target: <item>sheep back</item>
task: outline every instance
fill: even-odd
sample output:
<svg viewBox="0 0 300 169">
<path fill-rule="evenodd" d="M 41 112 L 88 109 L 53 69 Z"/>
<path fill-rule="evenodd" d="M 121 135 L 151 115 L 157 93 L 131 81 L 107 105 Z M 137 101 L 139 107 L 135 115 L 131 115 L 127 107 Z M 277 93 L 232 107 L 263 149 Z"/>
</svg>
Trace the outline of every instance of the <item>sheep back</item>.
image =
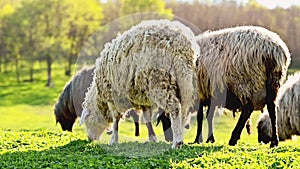
<svg viewBox="0 0 300 169">
<path fill-rule="evenodd" d="M 265 84 L 268 77 L 266 70 L 271 67 L 270 77 L 278 78 L 276 80 L 280 85 L 284 81 L 287 69 L 290 62 L 290 55 L 287 47 L 277 34 L 264 28 L 253 26 L 240 26 L 242 27 L 229 28 L 211 32 L 206 32 L 196 37 L 201 50 L 199 57 L 197 60 L 198 75 L 199 83 L 199 90 L 200 100 L 204 100 L 216 95 L 216 93 L 221 92 L 221 93 L 227 88 L 233 91 L 234 94 L 240 99 L 242 104 L 246 104 L 247 100 L 253 98 L 256 93 L 265 89 Z M 269 67 L 268 64 L 272 64 Z"/>
<path fill-rule="evenodd" d="M 75 76 L 73 78 L 71 82 L 72 84 L 72 93 L 71 95 L 73 104 L 77 117 L 79 117 L 81 116 L 82 108 L 82 104 L 84 100 L 85 94 L 88 90 L 88 88 L 92 82 L 93 78 L 93 72 L 95 68 L 94 66 L 92 67 L 84 67 L 78 71 L 77 72 Z"/>
<path fill-rule="evenodd" d="M 135 105 L 144 105 L 148 106 L 161 103 L 153 103 L 149 98 L 147 92 L 151 90 L 150 84 L 164 85 L 167 93 L 169 87 L 178 86 L 178 93 L 175 95 L 180 95 L 182 105 L 186 106 L 184 111 L 186 111 L 188 106 L 192 106 L 197 97 L 197 87 L 195 69 L 195 64 L 197 52 L 199 48 L 194 38 L 192 31 L 179 22 L 173 22 L 166 20 L 151 20 L 149 21 L 144 21 L 120 35 L 110 43 L 106 44 L 104 49 L 96 61 L 96 68 L 94 72 L 94 77 L 92 85 L 86 96 L 85 103 L 86 107 L 94 107 L 90 110 L 96 110 L 100 107 L 92 100 L 97 100 L 96 103 L 105 102 L 113 102 L 115 107 L 119 112 L 123 112 Z M 163 105 L 156 105 L 159 107 Z"/>
</svg>

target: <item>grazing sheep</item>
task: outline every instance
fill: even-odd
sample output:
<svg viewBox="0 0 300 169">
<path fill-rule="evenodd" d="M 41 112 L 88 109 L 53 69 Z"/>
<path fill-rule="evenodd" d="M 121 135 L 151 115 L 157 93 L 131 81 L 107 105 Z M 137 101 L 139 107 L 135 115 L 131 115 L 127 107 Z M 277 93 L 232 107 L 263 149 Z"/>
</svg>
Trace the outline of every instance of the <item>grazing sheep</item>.
<svg viewBox="0 0 300 169">
<path fill-rule="evenodd" d="M 237 124 L 232 133 L 229 145 L 235 145 L 240 138 L 241 132 L 244 127 L 247 120 L 250 116 L 253 110 L 261 110 L 266 104 L 271 118 L 272 126 L 273 131 L 277 131 L 276 127 L 275 100 L 278 89 L 285 79 L 287 69 L 290 62 L 290 55 L 287 47 L 277 34 L 261 27 L 250 26 L 234 27 L 217 31 L 202 33 L 196 38 L 201 50 L 200 56 L 197 60 L 197 67 L 199 83 L 200 108 L 197 114 L 198 128 L 195 142 L 198 143 L 202 141 L 202 130 L 203 106 L 208 106 L 207 115 L 209 130 L 208 141 L 214 142 L 212 122 L 214 111 L 217 106 L 225 107 L 231 110 L 241 109 L 241 114 Z M 277 132 L 272 132 L 271 147 L 278 145 L 278 141 Z"/>
<path fill-rule="evenodd" d="M 120 35 L 110 43 L 107 43 L 96 62 L 93 81 L 86 95 L 84 103 L 84 107 L 81 118 L 81 123 L 85 123 L 89 139 L 94 140 L 99 139 L 104 129 L 113 124 L 113 133 L 110 144 L 118 142 L 118 124 L 123 112 L 129 109 L 134 108 L 142 109 L 144 116 L 149 118 L 153 109 L 159 107 L 163 109 L 170 114 L 172 124 L 173 138 L 172 148 L 179 147 L 183 144 L 183 127 L 186 120 L 190 107 L 193 107 L 197 99 L 197 83 L 195 67 L 195 63 L 199 47 L 195 40 L 194 35 L 191 30 L 179 22 L 175 21 L 173 22 L 166 20 L 151 20 L 144 21 Z"/>
<path fill-rule="evenodd" d="M 241 110 L 242 112 L 229 142 L 230 145 L 235 145 L 240 137 L 241 132 L 244 127 L 246 122 L 253 110 L 262 110 L 266 103 L 272 119 L 272 128 L 276 131 L 275 99 L 277 94 L 277 90 L 285 79 L 287 69 L 290 62 L 290 55 L 288 49 L 285 44 L 278 35 L 264 28 L 252 26 L 243 26 L 241 27 L 229 28 L 211 32 L 206 32 L 196 37 L 201 50 L 196 63 L 199 83 L 198 84 L 199 89 L 200 105 L 197 114 L 197 120 L 198 124 L 197 133 L 194 143 L 202 143 L 202 131 L 203 107 L 208 105 L 207 118 L 209 127 L 208 138 L 206 142 L 214 142 L 213 129 L 212 123 L 215 109 L 217 107 L 224 107 L 234 111 Z M 278 145 L 277 133 L 275 131 L 272 135 L 271 147 Z M 249 128 L 249 124 L 247 124 L 247 131 Z"/>
<path fill-rule="evenodd" d="M 297 73 L 292 76 L 290 76 L 283 86 L 279 89 L 277 98 L 276 99 L 276 107 L 279 141 L 283 141 L 287 139 L 291 139 L 292 135 L 300 135 L 300 73 Z M 268 113 L 264 111 L 264 113 L 260 115 L 258 121 L 257 125 L 258 133 L 258 142 L 268 143 L 271 139 L 272 134 L 271 121 Z"/>
<path fill-rule="evenodd" d="M 60 123 L 61 126 L 63 130 L 72 131 L 73 125 L 76 119 L 76 118 L 81 116 L 82 108 L 82 103 L 84 100 L 85 94 L 93 79 L 93 75 L 92 74 L 95 68 L 96 67 L 83 67 L 82 69 L 77 72 L 76 73 L 72 79 L 72 80 L 67 83 L 64 88 L 63 92 L 61 93 L 57 102 L 54 109 L 54 113 L 56 118 L 56 123 Z M 135 136 L 139 136 L 139 126 L 138 122 L 139 118 L 135 111 L 132 111 L 128 112 L 128 117 L 131 116 L 133 117 L 135 124 Z"/>
<path fill-rule="evenodd" d="M 84 67 L 84 68 L 77 72 L 74 76 L 71 81 L 68 82 L 65 86 L 63 91 L 60 95 L 54 109 L 55 116 L 56 118 L 56 122 L 60 123 L 61 126 L 63 130 L 72 131 L 73 125 L 76 119 L 76 118 L 81 116 L 82 108 L 82 103 L 84 100 L 85 94 L 87 91 L 87 89 L 91 83 L 93 78 L 92 74 L 94 70 L 94 67 Z"/>
</svg>

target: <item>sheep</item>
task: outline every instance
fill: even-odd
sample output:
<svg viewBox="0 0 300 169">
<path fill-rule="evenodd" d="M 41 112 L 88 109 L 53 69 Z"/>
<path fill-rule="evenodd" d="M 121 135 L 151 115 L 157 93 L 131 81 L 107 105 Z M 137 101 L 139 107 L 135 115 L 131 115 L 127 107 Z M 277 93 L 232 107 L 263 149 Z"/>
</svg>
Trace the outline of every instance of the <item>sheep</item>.
<svg viewBox="0 0 300 169">
<path fill-rule="evenodd" d="M 143 110 L 143 114 L 149 119 L 151 112 L 155 110 L 159 107 L 169 113 L 172 123 L 173 139 L 172 148 L 179 148 L 183 143 L 183 127 L 190 109 L 195 104 L 197 99 L 197 78 L 195 68 L 195 62 L 199 51 L 199 47 L 195 40 L 193 32 L 187 27 L 177 21 L 161 20 L 146 20 L 136 25 L 115 38 L 111 43 L 107 43 L 96 62 L 96 67 L 94 74 L 93 81 L 86 95 L 83 105 L 84 107 L 81 118 L 81 123 L 85 123 L 87 131 L 88 138 L 92 140 L 99 139 L 104 129 L 113 123 L 113 132 L 110 144 L 118 143 L 118 124 L 120 116 L 127 110 L 133 108 L 138 108 Z"/>
<path fill-rule="evenodd" d="M 300 73 L 298 72 L 293 75 L 289 76 L 288 79 L 278 91 L 278 95 L 276 99 L 276 107 L 279 141 L 283 141 L 287 139 L 291 139 L 293 135 L 300 135 L 300 106 L 299 102 L 300 96 Z M 268 143 L 271 139 L 272 134 L 271 121 L 269 116 L 267 112 L 265 112 L 259 116 L 257 124 L 258 136 L 258 142 Z"/>
<path fill-rule="evenodd" d="M 206 114 L 209 128 L 208 137 L 206 142 L 215 142 L 212 123 L 214 112 L 216 107 L 223 107 L 235 111 L 240 109 L 242 112 L 235 128 L 232 133 L 229 145 L 235 145 L 240 137 L 242 129 L 244 128 L 246 122 L 253 110 L 262 110 L 266 103 L 272 120 L 272 128 L 276 131 L 275 99 L 277 94 L 277 90 L 285 79 L 287 69 L 290 63 L 290 55 L 286 45 L 277 34 L 261 27 L 253 26 L 240 26 L 242 27 L 229 28 L 211 32 L 205 32 L 197 36 L 196 38 L 201 50 L 196 62 L 196 66 L 198 78 L 199 96 L 200 101 L 199 108 L 197 112 L 197 133 L 194 143 L 202 143 L 202 132 L 203 106 L 209 106 Z M 271 147 L 278 145 L 277 133 L 275 131 L 272 135 Z M 249 129 L 249 122 L 246 128 Z"/>
<path fill-rule="evenodd" d="M 90 67 L 84 67 L 78 71 L 77 71 L 73 78 L 66 84 L 55 105 L 54 112 L 56 120 L 56 123 L 60 123 L 61 126 L 63 131 L 67 130 L 68 131 L 72 132 L 73 126 L 76 119 L 81 116 L 82 108 L 82 103 L 84 100 L 85 94 L 92 81 L 93 77 L 92 74 L 95 68 L 94 66 Z M 133 117 L 135 125 L 135 136 L 139 136 L 139 122 L 138 124 L 139 116 L 134 112 L 136 111 L 131 111 L 126 115 Z M 107 134 L 110 134 L 110 131 L 108 130 Z"/>
<path fill-rule="evenodd" d="M 261 27 L 253 26 L 239 26 L 241 27 L 229 28 L 211 32 L 206 32 L 196 37 L 201 50 L 197 63 L 197 68 L 200 104 L 197 114 L 198 129 L 195 141 L 197 143 L 202 141 L 201 131 L 202 133 L 203 106 L 208 106 L 207 115 L 209 128 L 208 137 L 208 141 L 214 142 L 212 122 L 214 111 L 217 106 L 225 107 L 231 110 L 241 109 L 241 114 L 237 124 L 234 129 L 230 138 L 229 145 L 235 145 L 240 138 L 241 132 L 244 127 L 247 120 L 250 116 L 253 110 L 261 110 L 266 104 L 271 118 L 272 126 L 273 131 L 277 131 L 276 128 L 275 99 L 279 88 L 285 79 L 287 70 L 290 63 L 290 54 L 286 45 L 277 34 Z M 273 132 L 270 147 L 278 146 L 278 139 L 277 132 Z"/>
<path fill-rule="evenodd" d="M 60 123 L 62 130 L 72 131 L 73 125 L 76 119 L 76 118 L 81 116 L 82 108 L 82 102 L 84 101 L 85 93 L 87 89 L 92 81 L 92 74 L 94 70 L 94 67 L 84 67 L 74 75 L 74 77 L 66 84 L 55 105 L 54 112 L 56 119 L 56 123 Z"/>
</svg>

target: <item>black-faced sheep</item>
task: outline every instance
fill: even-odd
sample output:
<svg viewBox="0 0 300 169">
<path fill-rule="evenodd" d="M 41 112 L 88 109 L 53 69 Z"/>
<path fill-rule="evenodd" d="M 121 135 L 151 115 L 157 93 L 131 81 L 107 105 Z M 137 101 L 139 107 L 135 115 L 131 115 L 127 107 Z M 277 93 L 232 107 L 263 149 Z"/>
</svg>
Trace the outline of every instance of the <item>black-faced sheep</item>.
<svg viewBox="0 0 300 169">
<path fill-rule="evenodd" d="M 287 139 L 291 139 L 292 135 L 300 135 L 300 73 L 297 73 L 292 76 L 290 76 L 283 86 L 279 90 L 276 100 L 277 125 L 279 140 L 282 141 Z M 268 113 L 264 111 L 264 113 L 260 115 L 258 121 L 257 125 L 258 133 L 258 141 L 261 142 L 267 143 L 271 141 L 272 135 L 272 130 L 270 117 Z"/>
<path fill-rule="evenodd" d="M 73 125 L 76 119 L 76 118 L 81 116 L 82 108 L 82 103 L 84 100 L 85 94 L 92 81 L 93 77 L 92 74 L 94 70 L 94 67 L 86 67 L 76 73 L 72 79 L 72 80 L 67 83 L 59 97 L 54 109 L 54 113 L 56 118 L 56 122 L 60 123 L 61 126 L 63 130 L 72 131 Z"/>
<path fill-rule="evenodd" d="M 199 58 L 197 60 L 197 67 L 199 83 L 200 108 L 197 114 L 198 128 L 195 142 L 202 142 L 202 130 L 203 106 L 208 106 L 207 116 L 209 128 L 208 137 L 208 141 L 214 141 L 212 122 L 214 111 L 217 106 L 221 106 L 232 110 L 241 109 L 241 114 L 237 124 L 232 133 L 229 145 L 235 145 L 240 138 L 241 132 L 244 127 L 247 120 L 250 116 L 253 110 L 261 110 L 266 104 L 270 115 L 273 131 L 276 131 L 276 125 L 275 100 L 278 89 L 285 79 L 287 69 L 290 62 L 290 55 L 286 45 L 277 34 L 261 27 L 249 26 L 244 26 L 240 27 L 230 28 L 211 32 L 206 32 L 196 37 L 201 50 Z M 278 145 L 278 141 L 277 132 L 272 132 L 271 147 Z"/>
<path fill-rule="evenodd" d="M 173 22 L 166 20 L 152 20 L 148 21 L 144 21 L 120 35 L 110 43 L 106 44 L 104 49 L 96 61 L 96 66 L 93 81 L 86 95 L 84 103 L 84 107 L 81 118 L 81 123 L 84 122 L 87 129 L 88 137 L 93 140 L 99 139 L 104 129 L 113 124 L 113 133 L 110 144 L 118 142 L 118 124 L 123 111 L 133 108 L 143 109 L 143 114 L 146 115 L 151 112 L 151 108 L 160 107 L 170 114 L 170 118 L 172 123 L 173 139 L 172 148 L 179 147 L 183 142 L 183 127 L 187 117 L 190 107 L 193 107 L 197 99 L 197 79 L 195 68 L 195 63 L 199 49 L 198 45 L 191 30 L 179 22 Z"/>
<path fill-rule="evenodd" d="M 56 122 L 61 124 L 62 130 L 72 131 L 74 123 L 77 118 L 81 116 L 82 110 L 82 103 L 84 100 L 85 94 L 87 91 L 93 79 L 93 75 L 92 74 L 95 68 L 96 67 L 83 67 L 82 69 L 77 72 L 74 76 L 71 81 L 70 81 L 65 85 L 64 89 L 60 95 L 54 109 L 54 113 L 56 118 Z M 139 118 L 135 111 L 130 111 L 127 115 L 133 117 L 135 125 L 135 136 L 139 136 Z"/>
</svg>

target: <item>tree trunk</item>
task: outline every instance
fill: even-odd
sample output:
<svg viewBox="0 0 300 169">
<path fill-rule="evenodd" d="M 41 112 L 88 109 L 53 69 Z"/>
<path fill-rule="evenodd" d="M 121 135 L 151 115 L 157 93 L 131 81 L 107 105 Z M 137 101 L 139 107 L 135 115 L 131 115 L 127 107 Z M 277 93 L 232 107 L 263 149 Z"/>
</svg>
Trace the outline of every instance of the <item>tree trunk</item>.
<svg viewBox="0 0 300 169">
<path fill-rule="evenodd" d="M 8 72 L 8 66 L 9 62 L 6 58 L 4 62 L 4 72 Z M 12 63 L 11 65 L 13 65 Z"/>
<path fill-rule="evenodd" d="M 46 85 L 48 88 L 51 84 L 51 71 L 52 61 L 51 56 L 47 56 L 47 60 L 46 58 L 47 62 L 47 81 Z"/>
<path fill-rule="evenodd" d="M 29 80 L 31 82 L 33 82 L 34 78 L 33 77 L 33 63 L 30 63 L 29 67 L 30 65 L 29 70 L 30 77 Z"/>
<path fill-rule="evenodd" d="M 16 76 L 16 80 L 19 84 L 20 83 L 20 79 L 19 66 L 19 61 L 17 56 L 15 59 L 15 66 Z"/>
<path fill-rule="evenodd" d="M 76 37 L 79 36 L 77 31 L 76 26 L 73 25 L 73 23 L 70 24 L 73 26 L 70 31 L 69 34 L 69 38 L 71 39 L 71 43 L 70 50 L 68 58 L 68 65 L 67 69 L 69 70 L 66 71 L 66 75 L 70 76 L 71 74 L 71 70 L 73 58 L 75 52 L 74 51 L 76 47 L 77 41 L 76 42 Z"/>
<path fill-rule="evenodd" d="M 71 74 L 72 58 L 72 56 L 70 53 L 68 60 L 68 67 L 66 73 L 67 76 L 70 76 Z"/>
<path fill-rule="evenodd" d="M 2 62 L 2 58 L 0 58 L 0 73 L 2 73 L 2 67 L 3 63 Z"/>
</svg>

